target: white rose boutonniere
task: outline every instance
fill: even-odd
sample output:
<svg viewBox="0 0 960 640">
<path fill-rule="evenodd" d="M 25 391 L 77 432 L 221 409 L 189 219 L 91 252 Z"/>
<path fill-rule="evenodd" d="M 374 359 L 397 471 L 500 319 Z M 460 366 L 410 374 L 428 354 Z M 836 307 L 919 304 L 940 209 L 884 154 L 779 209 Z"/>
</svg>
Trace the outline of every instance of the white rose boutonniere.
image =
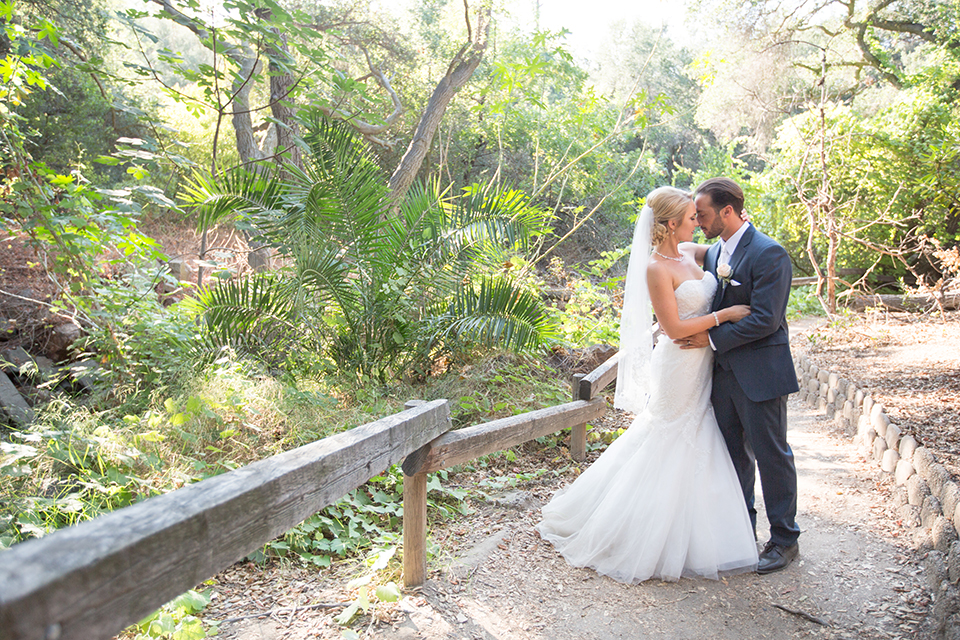
<svg viewBox="0 0 960 640">
<path fill-rule="evenodd" d="M 731 279 L 732 275 L 732 268 L 728 263 L 723 263 L 717 265 L 717 275 L 719 279 L 724 286 L 728 284 L 739 287 L 740 283 Z"/>
</svg>

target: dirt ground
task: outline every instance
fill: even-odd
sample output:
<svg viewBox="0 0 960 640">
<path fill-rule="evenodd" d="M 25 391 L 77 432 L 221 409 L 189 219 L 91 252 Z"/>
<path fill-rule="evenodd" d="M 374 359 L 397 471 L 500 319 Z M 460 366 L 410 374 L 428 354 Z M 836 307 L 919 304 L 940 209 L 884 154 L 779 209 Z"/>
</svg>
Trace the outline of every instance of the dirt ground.
<svg viewBox="0 0 960 640">
<path fill-rule="evenodd" d="M 422 638 L 525 640 L 598 638 L 928 638 L 934 634 L 929 616 L 931 601 L 920 564 L 927 533 L 902 524 L 891 503 L 892 479 L 861 457 L 847 437 L 815 411 L 790 400 L 790 439 L 797 459 L 800 487 L 798 522 L 802 529 L 800 559 L 785 571 L 771 576 L 741 575 L 718 581 L 684 579 L 674 584 L 654 581 L 626 586 L 588 570 L 569 567 L 534 531 L 540 508 L 558 488 L 575 477 L 578 469 L 528 452 L 517 459 L 513 473 L 523 473 L 539 466 L 568 469 L 481 497 L 474 492 L 475 515 L 441 523 L 430 529 L 434 550 L 430 578 L 424 588 L 407 592 L 398 604 L 380 604 L 350 627 L 361 637 L 382 640 Z M 795 348 L 867 389 L 927 444 L 950 442 L 938 428 L 955 417 L 960 334 L 955 316 L 942 324 L 905 317 L 866 317 L 830 328 L 820 321 L 804 321 L 793 328 Z M 334 618 L 355 593 L 344 589 L 350 573 L 304 571 L 292 568 L 239 565 L 218 577 L 215 589 L 220 597 L 206 614 L 219 621 L 222 638 L 242 640 L 344 637 Z M 610 429 L 625 426 L 630 416 L 613 410 L 596 427 Z M 450 477 L 451 484 L 475 489 L 478 478 L 465 474 Z"/>
<path fill-rule="evenodd" d="M 960 312 L 954 311 L 941 318 L 913 314 L 877 312 L 852 316 L 829 325 L 824 321 L 811 324 L 811 329 L 794 340 L 795 351 L 803 351 L 819 366 L 836 372 L 869 393 L 885 407 L 886 412 L 903 433 L 913 435 L 920 443 L 931 448 L 954 476 L 960 475 Z"/>
</svg>

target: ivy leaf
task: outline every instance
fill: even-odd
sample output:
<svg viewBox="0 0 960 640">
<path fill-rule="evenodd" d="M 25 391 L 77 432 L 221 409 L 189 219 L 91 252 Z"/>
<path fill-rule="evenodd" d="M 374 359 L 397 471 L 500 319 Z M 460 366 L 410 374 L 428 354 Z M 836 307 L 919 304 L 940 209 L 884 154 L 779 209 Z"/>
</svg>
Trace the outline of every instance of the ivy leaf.
<svg viewBox="0 0 960 640">
<path fill-rule="evenodd" d="M 57 28 L 52 23 L 45 19 L 41 22 L 38 34 L 38 39 L 42 39 L 47 38 L 54 46 L 58 46 L 59 41 Z"/>
<path fill-rule="evenodd" d="M 383 602 L 395 602 L 399 600 L 401 596 L 400 590 L 396 584 L 391 581 L 385 585 L 381 585 L 377 587 L 375 592 L 378 599 Z"/>
<path fill-rule="evenodd" d="M 350 622 L 359 611 L 360 605 L 356 602 L 354 602 L 341 612 L 335 619 L 336 622 L 341 625 L 348 625 Z"/>
</svg>

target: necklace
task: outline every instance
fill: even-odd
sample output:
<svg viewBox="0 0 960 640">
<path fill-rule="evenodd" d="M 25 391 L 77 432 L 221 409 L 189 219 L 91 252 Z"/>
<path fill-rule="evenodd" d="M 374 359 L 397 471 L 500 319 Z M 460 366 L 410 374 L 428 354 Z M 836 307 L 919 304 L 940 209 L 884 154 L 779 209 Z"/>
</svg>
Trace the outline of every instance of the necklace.
<svg viewBox="0 0 960 640">
<path fill-rule="evenodd" d="M 656 250 L 654 250 L 654 254 L 662 258 L 673 261 L 678 262 L 683 262 L 685 258 L 681 255 L 680 257 L 675 257 L 667 256 L 663 254 Z"/>
</svg>

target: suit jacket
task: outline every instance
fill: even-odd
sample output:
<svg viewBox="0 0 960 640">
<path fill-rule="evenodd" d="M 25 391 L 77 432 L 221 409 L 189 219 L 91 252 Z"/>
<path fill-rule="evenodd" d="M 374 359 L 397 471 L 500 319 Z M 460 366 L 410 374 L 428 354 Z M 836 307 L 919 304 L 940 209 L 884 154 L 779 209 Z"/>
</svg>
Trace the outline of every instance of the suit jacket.
<svg viewBox="0 0 960 640">
<path fill-rule="evenodd" d="M 744 233 L 730 260 L 732 275 L 729 283 L 720 283 L 713 305 L 714 310 L 740 304 L 750 305 L 752 314 L 737 323 L 725 323 L 708 330 L 715 349 L 715 365 L 732 371 L 748 398 L 756 403 L 797 392 L 799 388 L 790 350 L 786 310 L 792 278 L 792 267 L 788 254 L 780 245 L 751 225 Z M 705 268 L 715 275 L 720 252 L 720 242 L 709 248 L 705 260 Z"/>
</svg>

